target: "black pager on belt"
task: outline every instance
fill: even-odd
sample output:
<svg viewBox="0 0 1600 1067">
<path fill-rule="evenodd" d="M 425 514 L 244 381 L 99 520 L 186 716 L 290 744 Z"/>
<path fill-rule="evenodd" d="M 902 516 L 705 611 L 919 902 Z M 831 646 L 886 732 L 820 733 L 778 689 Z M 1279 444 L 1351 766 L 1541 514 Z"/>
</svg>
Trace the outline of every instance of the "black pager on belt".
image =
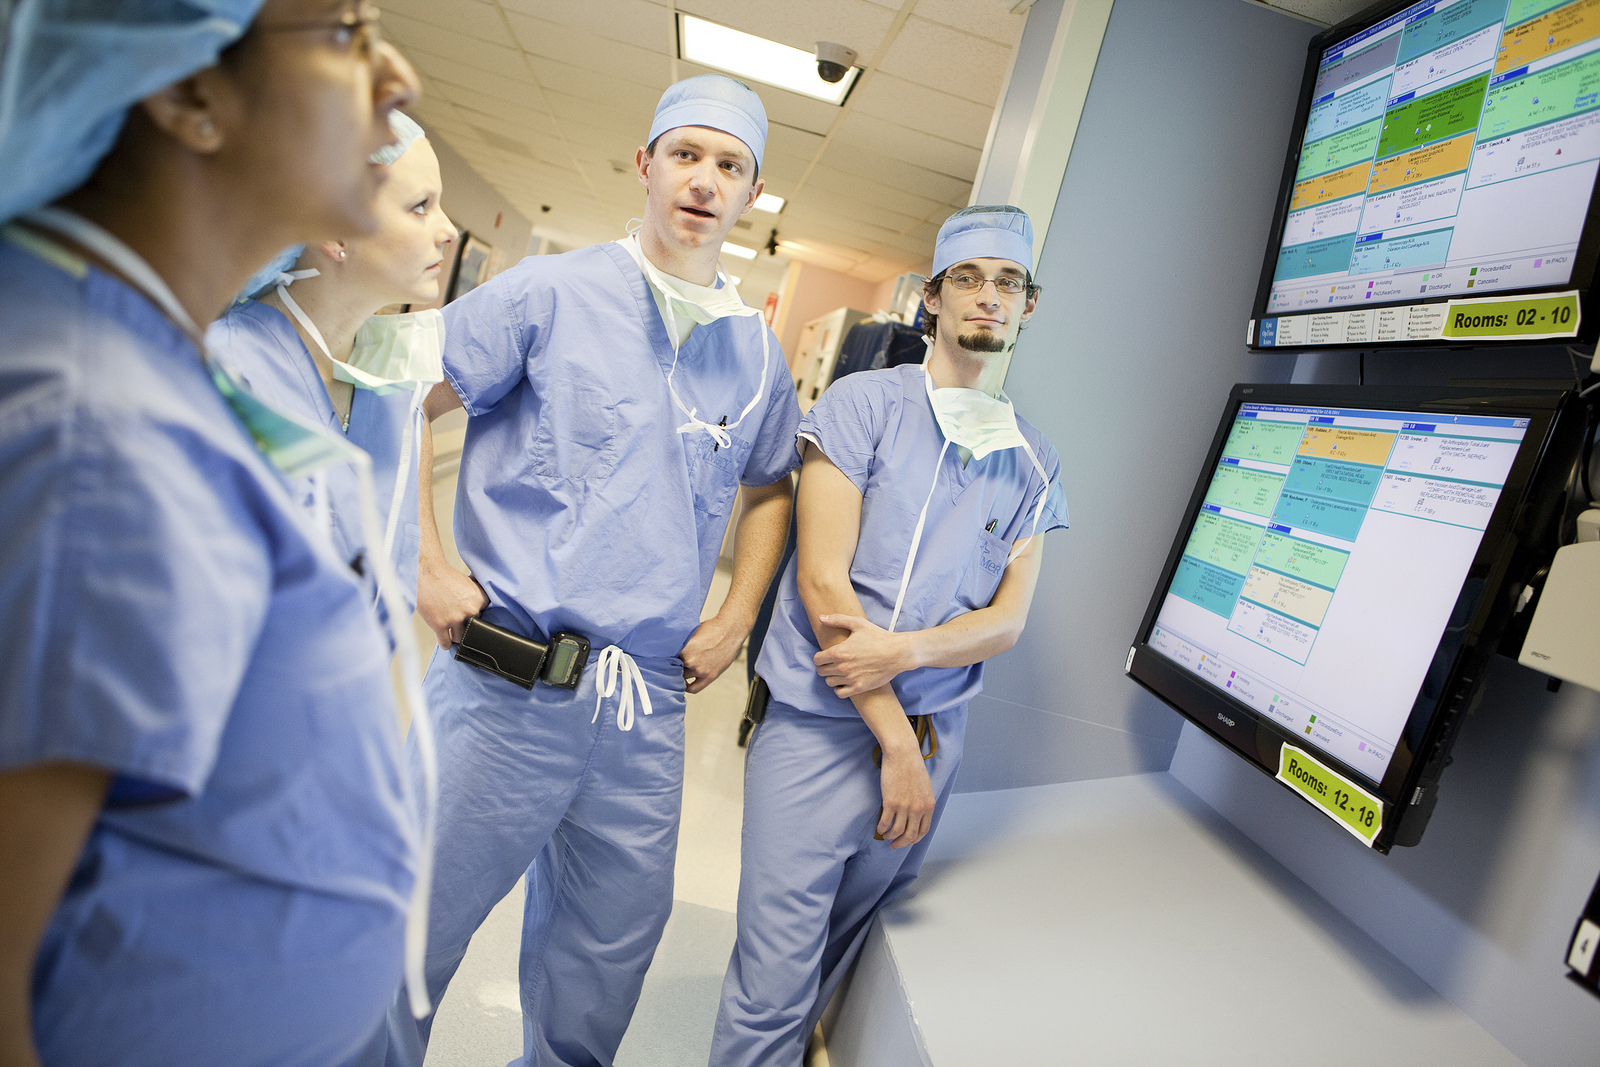
<svg viewBox="0 0 1600 1067">
<path fill-rule="evenodd" d="M 467 621 L 460 639 L 455 643 L 455 659 L 489 672 L 530 690 L 538 680 L 559 688 L 575 689 L 578 685 L 590 651 L 589 641 L 580 635 L 564 631 L 553 634 L 547 645 L 474 617 Z"/>
</svg>

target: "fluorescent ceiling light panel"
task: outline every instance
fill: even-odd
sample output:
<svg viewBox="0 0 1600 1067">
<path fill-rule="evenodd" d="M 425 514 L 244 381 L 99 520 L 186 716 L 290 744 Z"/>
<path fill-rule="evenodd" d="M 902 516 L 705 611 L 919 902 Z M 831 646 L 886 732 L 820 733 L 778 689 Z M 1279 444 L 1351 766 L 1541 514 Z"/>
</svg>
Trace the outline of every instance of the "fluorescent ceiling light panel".
<svg viewBox="0 0 1600 1067">
<path fill-rule="evenodd" d="M 817 73 L 817 60 L 814 54 L 680 12 L 679 42 L 680 58 L 751 80 L 785 89 L 835 105 L 842 105 L 860 73 L 860 68 L 852 66 L 838 83 L 825 82 Z"/>
<path fill-rule="evenodd" d="M 730 243 L 724 243 L 721 249 L 725 252 L 736 257 L 744 259 L 753 259 L 758 255 L 757 251 L 741 245 Z"/>
<path fill-rule="evenodd" d="M 742 277 L 731 275 L 727 275 L 729 281 L 735 286 L 742 284 Z"/>
<path fill-rule="evenodd" d="M 786 202 L 784 198 L 763 192 L 757 199 L 753 207 L 757 210 L 776 214 L 782 211 Z"/>
</svg>

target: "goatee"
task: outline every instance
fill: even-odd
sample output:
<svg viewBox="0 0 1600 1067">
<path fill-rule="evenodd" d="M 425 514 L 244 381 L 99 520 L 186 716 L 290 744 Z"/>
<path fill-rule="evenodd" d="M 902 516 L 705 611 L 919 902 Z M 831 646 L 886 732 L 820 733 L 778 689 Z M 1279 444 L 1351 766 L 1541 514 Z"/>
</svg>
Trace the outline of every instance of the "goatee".
<svg viewBox="0 0 1600 1067">
<path fill-rule="evenodd" d="M 1003 351 L 1006 346 L 1006 341 L 1003 336 L 988 330 L 980 330 L 967 334 L 958 334 L 957 342 L 960 347 L 966 350 L 979 353 L 997 353 Z"/>
</svg>

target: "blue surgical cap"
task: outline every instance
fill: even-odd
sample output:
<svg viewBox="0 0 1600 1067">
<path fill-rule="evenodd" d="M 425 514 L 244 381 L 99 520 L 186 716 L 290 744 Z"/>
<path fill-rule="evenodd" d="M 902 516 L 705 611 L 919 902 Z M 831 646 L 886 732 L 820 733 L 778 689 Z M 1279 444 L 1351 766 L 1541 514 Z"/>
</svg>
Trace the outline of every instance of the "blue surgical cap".
<svg viewBox="0 0 1600 1067">
<path fill-rule="evenodd" d="M 235 299 L 239 302 L 255 298 L 280 283 L 287 284 L 292 280 L 283 278 L 303 253 L 306 245 L 296 244 L 285 249 L 248 280 Z M 412 119 L 396 109 L 389 112 L 389 125 L 398 139 L 395 143 L 388 145 L 369 156 L 369 161 L 374 164 L 387 166 L 399 159 L 416 141 L 427 136 L 421 126 Z"/>
<path fill-rule="evenodd" d="M 975 205 L 960 210 L 944 222 L 937 234 L 932 267 L 934 277 L 956 264 L 969 259 L 992 258 L 1015 262 L 1031 273 L 1033 262 L 1033 235 L 1030 218 L 1020 209 L 1010 205 Z"/>
<path fill-rule="evenodd" d="M 393 163 L 403 155 L 414 142 L 425 137 L 425 132 L 420 125 L 397 109 L 389 111 L 389 123 L 391 130 L 399 140 L 394 143 L 383 147 L 368 157 L 371 163 L 388 166 Z"/>
<path fill-rule="evenodd" d="M 753 153 L 758 170 L 761 166 L 768 129 L 766 113 L 760 98 L 752 89 L 735 79 L 719 74 L 706 74 L 679 81 L 668 88 L 659 102 L 646 144 L 653 144 L 663 133 L 679 127 L 698 126 L 719 130 L 740 139 Z"/>
<path fill-rule="evenodd" d="M 132 104 L 214 63 L 222 50 L 243 34 L 265 0 L 18 0 L 12 5 L 1 3 L 0 38 L 5 48 L 0 60 L 0 222 L 51 202 L 82 185 L 113 146 Z"/>
</svg>

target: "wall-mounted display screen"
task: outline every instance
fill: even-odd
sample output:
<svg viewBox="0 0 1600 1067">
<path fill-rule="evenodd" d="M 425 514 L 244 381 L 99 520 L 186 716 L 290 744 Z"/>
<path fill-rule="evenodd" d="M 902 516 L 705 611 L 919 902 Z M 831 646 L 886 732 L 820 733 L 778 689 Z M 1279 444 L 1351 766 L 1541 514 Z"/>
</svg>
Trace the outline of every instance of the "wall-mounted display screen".
<svg viewBox="0 0 1600 1067">
<path fill-rule="evenodd" d="M 1484 297 L 1589 288 L 1594 271 L 1596 235 L 1588 235 L 1600 158 L 1600 4 L 1592 0 L 1428 0 L 1385 6 L 1314 39 L 1298 119 L 1250 340 L 1259 347 L 1576 337 L 1581 331 L 1579 303 L 1510 308 L 1499 333 L 1459 328 L 1486 317 Z M 1463 310 L 1452 330 L 1450 302 Z"/>
<path fill-rule="evenodd" d="M 1192 718 L 1278 773 L 1278 747 L 1286 741 L 1379 800 L 1393 804 L 1413 790 L 1437 711 L 1463 696 L 1463 681 L 1477 676 L 1456 662 L 1464 647 L 1490 634 L 1479 601 L 1494 602 L 1508 576 L 1508 553 L 1530 536 L 1526 526 L 1557 494 L 1529 495 L 1538 458 L 1547 452 L 1557 406 L 1554 395 L 1521 398 L 1452 391 L 1292 386 L 1236 387 L 1137 644 L 1129 672 Z"/>
</svg>

